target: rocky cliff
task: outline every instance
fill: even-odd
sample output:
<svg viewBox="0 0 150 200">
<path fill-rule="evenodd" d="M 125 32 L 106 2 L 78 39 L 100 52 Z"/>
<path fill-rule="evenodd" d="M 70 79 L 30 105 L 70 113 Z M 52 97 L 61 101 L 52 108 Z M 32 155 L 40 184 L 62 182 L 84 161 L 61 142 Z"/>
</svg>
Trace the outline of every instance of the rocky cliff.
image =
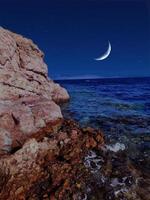
<svg viewBox="0 0 150 200">
<path fill-rule="evenodd" d="M 68 101 L 69 96 L 66 90 L 48 78 L 47 67 L 43 60 L 44 55 L 32 41 L 2 28 L 0 28 L 0 199 L 5 200 L 38 200 L 43 199 L 48 200 L 61 199 L 73 199 L 78 200 L 85 189 L 85 179 L 90 176 L 85 166 L 83 160 L 89 149 L 100 148 L 104 143 L 103 134 L 99 131 L 92 129 L 82 129 L 73 120 L 63 120 L 60 107 L 57 103 Z"/>
<path fill-rule="evenodd" d="M 40 135 L 40 131 L 47 127 L 47 125 L 51 125 L 52 130 L 56 128 L 56 124 L 57 125 L 61 123 L 62 116 L 60 108 L 56 103 L 67 101 L 69 98 L 67 91 L 58 84 L 55 84 L 52 80 L 48 78 L 48 71 L 47 66 L 43 60 L 44 56 L 43 52 L 30 40 L 25 38 L 20 35 L 11 32 L 0 27 L 0 153 L 9 152 L 13 149 L 21 145 L 25 142 L 27 138 L 31 137 L 35 137 Z"/>
</svg>

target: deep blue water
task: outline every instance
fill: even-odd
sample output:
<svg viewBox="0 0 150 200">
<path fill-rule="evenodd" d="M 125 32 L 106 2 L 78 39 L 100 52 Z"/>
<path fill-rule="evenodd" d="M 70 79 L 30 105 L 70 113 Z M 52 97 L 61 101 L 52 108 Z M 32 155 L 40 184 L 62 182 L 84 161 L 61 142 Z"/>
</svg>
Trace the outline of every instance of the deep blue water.
<svg viewBox="0 0 150 200">
<path fill-rule="evenodd" d="M 67 89 L 70 94 L 71 98 L 70 102 L 63 106 L 63 113 L 65 117 L 70 117 L 75 119 L 80 122 L 81 126 L 93 126 L 102 129 L 105 135 L 107 143 L 112 144 L 119 142 L 124 144 L 126 148 L 128 155 L 131 159 L 135 159 L 135 161 L 140 161 L 145 167 L 149 161 L 150 145 L 150 78 L 117 78 L 113 79 L 101 79 L 71 80 L 57 81 Z"/>
</svg>

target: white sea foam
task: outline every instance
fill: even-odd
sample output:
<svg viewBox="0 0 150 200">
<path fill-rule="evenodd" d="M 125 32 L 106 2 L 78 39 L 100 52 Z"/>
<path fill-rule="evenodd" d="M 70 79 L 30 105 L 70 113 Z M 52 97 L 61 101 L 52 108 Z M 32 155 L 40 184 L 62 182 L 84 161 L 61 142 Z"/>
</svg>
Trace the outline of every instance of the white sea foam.
<svg viewBox="0 0 150 200">
<path fill-rule="evenodd" d="M 128 189 L 126 188 L 122 188 L 118 190 L 114 192 L 114 193 L 116 197 L 121 193 L 127 193 L 128 191 Z"/>
<path fill-rule="evenodd" d="M 120 186 L 124 186 L 126 184 L 124 183 L 119 182 L 118 178 L 114 178 L 111 183 L 110 185 L 113 187 Z"/>
<path fill-rule="evenodd" d="M 91 172 L 94 173 L 100 169 L 101 167 L 101 163 L 105 162 L 104 161 L 101 157 L 97 156 L 95 152 L 94 151 L 90 151 L 89 153 L 85 158 L 85 162 L 84 163 L 87 168 L 90 168 Z M 94 169 L 91 164 L 93 162 L 95 165 Z"/>
<path fill-rule="evenodd" d="M 117 144 L 110 145 L 106 145 L 106 148 L 111 151 L 113 152 L 117 152 L 121 150 L 122 151 L 126 150 L 125 149 L 125 145 L 121 143 L 115 143 Z"/>
</svg>

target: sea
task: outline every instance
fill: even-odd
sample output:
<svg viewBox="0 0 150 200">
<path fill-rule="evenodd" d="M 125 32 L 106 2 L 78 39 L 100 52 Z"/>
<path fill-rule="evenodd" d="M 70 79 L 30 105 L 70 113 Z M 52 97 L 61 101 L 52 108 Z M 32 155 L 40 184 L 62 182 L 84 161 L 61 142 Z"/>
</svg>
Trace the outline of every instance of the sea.
<svg viewBox="0 0 150 200">
<path fill-rule="evenodd" d="M 65 118 L 72 118 L 78 121 L 82 127 L 86 127 L 88 126 L 96 128 L 101 129 L 105 136 L 106 145 L 111 151 L 116 152 L 122 150 L 126 152 L 127 157 L 140 167 L 140 169 L 146 173 L 146 174 L 150 174 L 150 78 L 107 78 L 103 79 L 95 79 L 73 80 L 62 80 L 56 81 L 67 89 L 71 97 L 70 102 L 66 103 L 62 108 L 63 114 Z"/>
</svg>

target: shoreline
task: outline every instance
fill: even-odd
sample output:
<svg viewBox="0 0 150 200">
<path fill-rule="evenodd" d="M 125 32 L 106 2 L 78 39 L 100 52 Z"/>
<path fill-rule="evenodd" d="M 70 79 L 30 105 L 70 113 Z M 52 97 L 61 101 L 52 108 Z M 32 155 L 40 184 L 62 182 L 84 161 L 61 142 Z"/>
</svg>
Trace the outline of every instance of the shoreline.
<svg viewBox="0 0 150 200">
<path fill-rule="evenodd" d="M 0 198 L 3 199 L 48 199 L 75 199 L 79 199 L 80 195 L 84 194 L 86 187 L 86 179 L 90 179 L 90 171 L 85 167 L 84 162 L 84 158 L 88 153 L 89 150 L 97 149 L 101 149 L 104 144 L 104 140 L 103 135 L 100 131 L 89 128 L 84 129 L 80 128 L 78 124 L 71 120 L 64 120 L 62 125 L 57 132 L 53 133 L 48 132 L 38 139 L 30 139 L 20 148 L 8 155 L 4 155 L 0 160 L 0 166 L 1 170 L 0 177 L 0 189 L 1 187 Z M 27 179 L 22 178 L 26 177 Z"/>
<path fill-rule="evenodd" d="M 127 155 L 122 146 L 111 148 L 105 144 L 104 136 L 102 132 L 93 128 L 87 127 L 83 127 L 81 128 L 79 124 L 73 120 L 69 119 L 65 119 L 58 131 L 54 132 L 49 132 L 47 126 L 47 133 L 43 133 L 43 139 L 41 136 L 39 139 L 31 138 L 20 148 L 8 155 L 4 155 L 0 160 L 0 166 L 1 170 L 0 175 L 0 187 L 1 189 L 0 198 L 9 200 L 20 199 L 37 200 L 41 199 L 50 200 L 62 200 L 66 199 L 71 200 L 88 199 L 92 199 L 96 200 L 105 199 L 119 200 L 124 199 L 130 200 L 141 199 L 146 199 L 148 188 L 147 182 L 149 177 L 145 177 L 144 173 L 128 159 Z M 144 188 L 141 187 L 144 183 Z"/>
</svg>

